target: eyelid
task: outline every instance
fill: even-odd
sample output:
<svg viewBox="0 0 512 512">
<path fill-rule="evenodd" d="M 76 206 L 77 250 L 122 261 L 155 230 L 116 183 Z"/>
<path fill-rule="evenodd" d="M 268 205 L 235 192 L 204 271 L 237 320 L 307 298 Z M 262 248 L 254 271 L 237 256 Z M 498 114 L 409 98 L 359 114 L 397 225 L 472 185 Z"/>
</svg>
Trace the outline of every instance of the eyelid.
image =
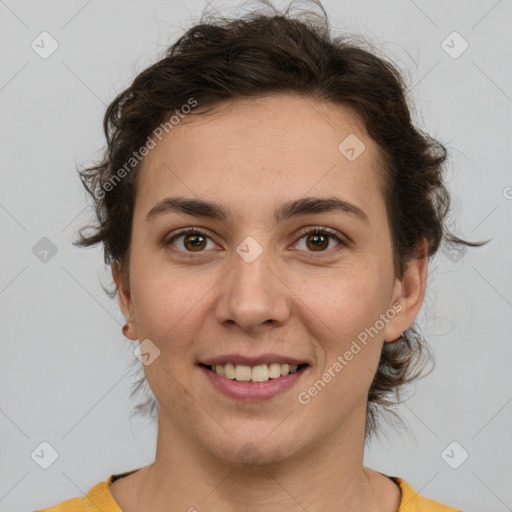
<svg viewBox="0 0 512 512">
<path fill-rule="evenodd" d="M 300 252 L 298 253 L 306 253 L 308 258 L 319 259 L 331 257 L 338 254 L 340 250 L 346 249 L 352 245 L 351 240 L 336 230 L 325 226 L 311 226 L 302 229 L 298 235 L 296 235 L 296 241 L 292 244 L 295 246 L 300 242 L 302 238 L 311 234 L 318 234 L 335 240 L 339 243 L 334 247 L 325 250 L 315 251 L 296 249 L 292 249 Z"/>
<path fill-rule="evenodd" d="M 299 239 L 309 234 L 320 233 L 320 234 L 324 233 L 335 239 L 342 244 L 347 246 L 351 244 L 351 240 L 346 236 L 334 229 L 324 226 L 317 225 L 319 226 L 313 226 L 307 227 L 300 231 L 298 235 Z M 329 252 L 327 251 L 318 251 L 321 252 Z"/>
<path fill-rule="evenodd" d="M 163 244 L 166 247 L 171 247 L 171 251 L 179 254 L 186 257 L 194 257 L 196 253 L 192 251 L 185 251 L 178 249 L 174 248 L 172 242 L 181 236 L 186 235 L 190 233 L 197 234 L 210 239 L 213 240 L 213 237 L 205 230 L 203 228 L 187 227 L 188 228 L 183 228 L 173 232 L 171 236 L 164 239 Z M 197 254 L 203 253 L 206 251 L 198 251 Z"/>
<path fill-rule="evenodd" d="M 325 254 L 331 255 L 332 251 L 336 251 L 339 246 L 346 247 L 351 245 L 351 240 L 334 229 L 324 226 L 317 225 L 303 228 L 296 236 L 295 245 L 300 239 L 309 234 L 316 234 L 314 233 L 324 234 L 334 239 L 338 242 L 338 246 L 324 251 L 304 251 L 320 257 Z M 164 239 L 164 246 L 172 246 L 172 242 L 181 236 L 191 233 L 199 235 L 211 239 L 213 242 L 213 238 L 208 231 L 202 228 L 188 227 L 173 232 L 171 236 Z M 179 253 L 187 257 L 196 255 L 193 251 L 185 251 L 173 248 L 171 250 Z M 205 250 L 196 252 L 199 254 L 206 252 Z"/>
</svg>

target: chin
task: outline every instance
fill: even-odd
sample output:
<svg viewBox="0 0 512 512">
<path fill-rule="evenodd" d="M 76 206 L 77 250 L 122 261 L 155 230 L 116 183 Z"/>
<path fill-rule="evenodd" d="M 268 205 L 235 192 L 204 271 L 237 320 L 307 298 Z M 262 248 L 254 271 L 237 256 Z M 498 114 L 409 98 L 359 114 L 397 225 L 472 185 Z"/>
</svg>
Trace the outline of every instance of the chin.
<svg viewBox="0 0 512 512">
<path fill-rule="evenodd" d="M 203 440 L 203 447 L 209 451 L 214 457 L 221 460 L 226 464 L 242 468 L 269 467 L 285 463 L 298 453 L 303 444 L 297 434 L 279 430 L 275 424 L 266 428 L 258 428 L 239 425 L 237 429 L 225 429 L 231 432 L 240 432 L 240 435 L 225 435 L 212 445 L 212 437 Z"/>
</svg>

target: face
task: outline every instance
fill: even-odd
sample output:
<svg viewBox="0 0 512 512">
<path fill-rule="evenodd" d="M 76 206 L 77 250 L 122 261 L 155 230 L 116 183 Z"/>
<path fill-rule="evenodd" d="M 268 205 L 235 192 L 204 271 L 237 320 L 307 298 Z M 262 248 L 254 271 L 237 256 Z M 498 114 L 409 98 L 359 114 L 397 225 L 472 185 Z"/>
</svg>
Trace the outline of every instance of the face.
<svg viewBox="0 0 512 512">
<path fill-rule="evenodd" d="M 159 403 L 159 425 L 164 433 L 177 435 L 221 460 L 236 463 L 251 442 L 261 461 L 296 460 L 322 444 L 335 443 L 343 436 L 362 438 L 368 391 L 385 341 L 394 340 L 411 325 L 423 301 L 425 258 L 414 261 L 401 279 L 394 276 L 391 241 L 384 198 L 376 168 L 379 157 L 378 148 L 349 109 L 291 94 L 231 102 L 214 114 L 192 117 L 174 127 L 146 156 L 141 171 L 133 219 L 128 281 L 124 284 L 116 268 L 114 272 L 121 307 L 128 321 L 127 337 L 146 343 L 151 363 L 143 366 L 148 382 Z M 293 362 L 307 365 L 295 373 L 261 382 L 239 382 L 227 377 L 228 366 L 221 366 L 221 376 L 202 366 L 217 361 L 253 363 L 234 368 L 237 378 L 265 379 L 264 363 Z M 227 216 L 220 219 L 215 209 L 172 206 L 167 198 L 215 203 Z M 354 152 L 339 144 L 350 135 Z M 364 151 L 353 143 L 357 139 L 364 144 Z"/>
</svg>

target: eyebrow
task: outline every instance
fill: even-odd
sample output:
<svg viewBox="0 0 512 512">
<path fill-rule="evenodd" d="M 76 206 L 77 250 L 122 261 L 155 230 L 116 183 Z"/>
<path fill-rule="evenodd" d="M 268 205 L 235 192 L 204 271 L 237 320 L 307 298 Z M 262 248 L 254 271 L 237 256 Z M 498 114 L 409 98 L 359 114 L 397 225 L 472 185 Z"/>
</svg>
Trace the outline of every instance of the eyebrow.
<svg viewBox="0 0 512 512">
<path fill-rule="evenodd" d="M 319 198 L 315 197 L 305 197 L 300 199 L 286 202 L 279 205 L 274 213 L 274 221 L 278 223 L 288 219 L 303 215 L 333 212 L 342 212 L 369 224 L 369 219 L 365 212 L 357 206 L 336 197 Z M 156 204 L 146 215 L 146 221 L 150 221 L 162 215 L 170 213 L 181 213 L 193 216 L 228 222 L 233 216 L 229 209 L 218 203 L 206 200 L 181 197 L 167 197 Z"/>
</svg>

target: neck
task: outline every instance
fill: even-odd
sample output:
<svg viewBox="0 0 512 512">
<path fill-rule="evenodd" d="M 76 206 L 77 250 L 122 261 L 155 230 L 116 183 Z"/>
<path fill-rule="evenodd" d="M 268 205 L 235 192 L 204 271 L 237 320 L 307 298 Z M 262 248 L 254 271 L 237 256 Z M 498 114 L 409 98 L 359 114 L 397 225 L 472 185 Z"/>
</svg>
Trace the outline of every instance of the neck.
<svg viewBox="0 0 512 512">
<path fill-rule="evenodd" d="M 345 510 L 378 510 L 377 499 L 369 473 L 363 465 L 365 415 L 353 415 L 344 427 L 336 431 L 336 436 L 321 439 L 314 445 L 286 460 L 275 464 L 235 466 L 227 463 L 208 452 L 185 432 L 175 428 L 173 423 L 160 408 L 158 423 L 157 451 L 154 463 L 147 468 L 142 487 L 138 493 L 139 503 L 149 510 L 156 512 L 186 511 L 231 512 L 239 511 L 278 512 L 295 509 L 300 510 L 330 512 Z"/>
</svg>

